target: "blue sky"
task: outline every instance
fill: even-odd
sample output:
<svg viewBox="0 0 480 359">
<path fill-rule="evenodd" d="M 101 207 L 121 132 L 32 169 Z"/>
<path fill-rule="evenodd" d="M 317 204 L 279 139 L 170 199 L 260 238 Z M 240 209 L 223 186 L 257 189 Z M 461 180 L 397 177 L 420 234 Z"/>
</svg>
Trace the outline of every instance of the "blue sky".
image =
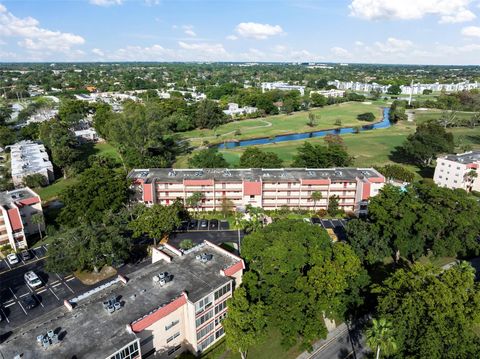
<svg viewBox="0 0 480 359">
<path fill-rule="evenodd" d="M 480 0 L 276 0 L 34 0 L 0 0 L 0 61 L 296 61 L 442 64 L 480 64 Z"/>
</svg>

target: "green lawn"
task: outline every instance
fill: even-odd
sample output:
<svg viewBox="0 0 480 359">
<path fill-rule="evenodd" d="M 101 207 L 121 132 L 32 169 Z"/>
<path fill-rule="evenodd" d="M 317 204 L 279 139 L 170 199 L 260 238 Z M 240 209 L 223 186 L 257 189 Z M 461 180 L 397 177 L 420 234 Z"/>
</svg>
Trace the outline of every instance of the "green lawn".
<svg viewBox="0 0 480 359">
<path fill-rule="evenodd" d="M 203 144 L 204 140 L 210 143 L 220 143 L 225 141 L 259 137 L 268 137 L 281 134 L 307 132 L 340 127 L 361 126 L 368 123 L 356 119 L 357 115 L 366 112 L 371 112 L 375 114 L 379 122 L 382 117 L 382 111 L 379 105 L 355 102 L 349 102 L 340 104 L 327 106 L 319 109 L 314 109 L 310 111 L 316 115 L 317 124 L 314 128 L 307 125 L 308 117 L 308 111 L 295 112 L 290 115 L 282 115 L 270 116 L 263 118 L 244 120 L 233 122 L 220 126 L 214 130 L 195 130 L 183 133 L 183 137 L 189 139 L 192 145 L 197 146 Z M 341 120 L 341 126 L 335 124 L 337 120 Z M 238 130 L 240 134 L 234 134 Z"/>
<path fill-rule="evenodd" d="M 38 194 L 44 203 L 52 200 L 58 197 L 58 194 L 70 185 L 76 182 L 76 178 L 70 178 L 66 179 L 60 178 L 53 183 L 48 186 L 41 188 L 36 188 L 35 190 Z"/>
<path fill-rule="evenodd" d="M 431 109 L 421 110 L 415 109 L 417 110 L 412 110 L 413 115 L 414 114 L 415 121 L 418 125 L 419 124 L 432 120 L 436 120 L 440 118 L 442 116 L 443 110 L 435 109 Z M 474 113 L 458 111 L 456 115 L 458 119 L 468 119 L 472 117 Z"/>
</svg>

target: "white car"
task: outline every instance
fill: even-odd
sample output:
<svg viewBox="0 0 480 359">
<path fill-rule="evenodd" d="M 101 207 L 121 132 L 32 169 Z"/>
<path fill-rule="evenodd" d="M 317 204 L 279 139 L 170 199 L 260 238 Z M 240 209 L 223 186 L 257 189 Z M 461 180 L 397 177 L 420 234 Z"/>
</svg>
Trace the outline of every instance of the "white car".
<svg viewBox="0 0 480 359">
<path fill-rule="evenodd" d="M 19 261 L 18 257 L 15 253 L 11 253 L 7 255 L 7 259 L 10 265 L 11 263 L 11 265 L 19 263 Z"/>
<path fill-rule="evenodd" d="M 24 274 L 24 278 L 26 282 L 30 287 L 35 288 L 43 285 L 43 284 L 40 279 L 35 272 L 31 271 L 28 272 Z"/>
</svg>

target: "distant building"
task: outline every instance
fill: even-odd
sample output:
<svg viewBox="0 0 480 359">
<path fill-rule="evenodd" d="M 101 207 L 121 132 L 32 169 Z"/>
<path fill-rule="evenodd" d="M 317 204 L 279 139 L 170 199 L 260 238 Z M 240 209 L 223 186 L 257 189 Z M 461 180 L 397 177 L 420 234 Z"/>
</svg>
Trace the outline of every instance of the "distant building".
<svg viewBox="0 0 480 359">
<path fill-rule="evenodd" d="M 319 94 L 326 97 L 344 97 L 345 91 L 341 90 L 329 89 L 331 90 L 324 90 L 312 91 L 310 92 L 310 96 L 313 94 Z"/>
<path fill-rule="evenodd" d="M 433 180 L 438 186 L 445 187 L 452 189 L 460 188 L 469 191 L 480 191 L 480 179 L 478 170 L 480 166 L 480 151 L 471 151 L 460 154 L 448 155 L 437 158 Z"/>
<path fill-rule="evenodd" d="M 11 191 L 0 192 L 0 245 L 9 244 L 15 250 L 27 247 L 27 237 L 32 234 L 38 233 L 39 229 L 37 224 L 31 222 L 31 215 L 38 213 L 42 213 L 41 199 L 34 191 L 27 187 Z M 39 226 L 41 230 L 45 229 L 43 224 Z"/>
<path fill-rule="evenodd" d="M 269 210 L 275 210 L 285 206 L 291 209 L 326 209 L 330 198 L 335 195 L 339 197 L 339 207 L 347 212 L 362 214 L 366 211 L 366 205 L 370 197 L 375 196 L 385 183 L 385 177 L 374 169 L 340 168 L 316 169 L 289 168 L 291 169 L 157 169 L 133 170 L 128 177 L 132 180 L 136 194 L 135 199 L 146 204 L 155 204 L 168 205 L 179 199 L 188 207 L 187 200 L 194 192 L 200 192 L 204 197 L 199 204 L 199 210 L 204 211 L 221 210 L 224 199 L 230 200 L 235 208 L 242 210 L 248 205 L 259 207 Z M 310 196 L 316 191 L 321 192 L 323 198 L 315 203 Z"/>
<path fill-rule="evenodd" d="M 53 166 L 43 144 L 30 141 L 22 141 L 10 146 L 11 156 L 11 173 L 14 185 L 19 186 L 23 185 L 23 180 L 26 176 L 34 174 L 41 174 L 47 179 L 48 183 L 54 180 Z"/>
<path fill-rule="evenodd" d="M 228 105 L 228 109 L 223 111 L 226 115 L 234 117 L 234 116 L 238 116 L 246 114 L 252 114 L 258 111 L 259 110 L 255 107 L 245 106 L 246 107 L 241 107 L 236 103 L 229 103 Z"/>
<path fill-rule="evenodd" d="M 42 359 L 59 358 L 104 359 L 175 358 L 181 353 L 188 350 L 195 354 L 200 355 L 222 339 L 225 335 L 222 323 L 228 312 L 227 300 L 232 297 L 234 289 L 240 285 L 245 266 L 242 259 L 210 242 L 206 241 L 183 253 L 170 245 L 152 251 L 152 263 L 130 274 L 128 280 L 120 276 L 105 285 L 105 289 L 95 290 L 65 302 L 65 308 L 49 312 L 32 320 L 9 333 L 0 344 L 0 358 Z"/>
<path fill-rule="evenodd" d="M 100 139 L 96 131 L 93 127 L 90 127 L 90 128 L 78 130 L 75 130 L 74 133 L 77 139 L 80 143 L 91 142 L 96 142 Z"/>
<path fill-rule="evenodd" d="M 262 93 L 263 92 L 271 90 L 294 91 L 295 90 L 300 92 L 301 96 L 304 96 L 305 90 L 305 86 L 294 85 L 290 85 L 286 83 L 282 82 L 265 82 L 261 84 L 262 89 Z"/>
</svg>

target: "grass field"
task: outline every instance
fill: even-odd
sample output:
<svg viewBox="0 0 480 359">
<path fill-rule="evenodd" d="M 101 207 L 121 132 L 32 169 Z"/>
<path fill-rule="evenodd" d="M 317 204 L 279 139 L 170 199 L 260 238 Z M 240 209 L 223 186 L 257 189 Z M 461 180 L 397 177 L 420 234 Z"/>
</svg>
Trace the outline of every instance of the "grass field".
<svg viewBox="0 0 480 359">
<path fill-rule="evenodd" d="M 414 113 L 415 123 L 420 124 L 431 120 L 435 120 L 439 119 L 442 115 L 443 111 L 441 110 L 436 109 L 420 110 L 416 109 L 418 110 L 412 110 L 413 115 Z M 472 117 L 474 113 L 468 112 L 464 112 L 458 111 L 456 115 L 458 119 L 468 119 Z"/>
<path fill-rule="evenodd" d="M 323 108 L 310 110 L 316 115 L 317 126 L 313 127 L 307 126 L 308 116 L 308 112 L 304 111 L 296 112 L 290 115 L 279 115 L 262 118 L 233 122 L 220 126 L 214 130 L 195 130 L 183 133 L 183 137 L 190 140 L 191 144 L 194 146 L 202 145 L 205 140 L 211 143 L 220 143 L 225 141 L 259 137 L 268 137 L 282 134 L 307 132 L 342 127 L 359 126 L 364 125 L 368 123 L 356 119 L 357 115 L 366 112 L 371 112 L 375 114 L 379 122 L 382 118 L 382 114 L 381 109 L 378 105 L 355 102 L 349 102 L 336 105 L 327 106 Z M 337 120 L 341 120 L 341 126 L 335 124 Z M 238 130 L 239 134 L 235 134 Z"/>
</svg>

